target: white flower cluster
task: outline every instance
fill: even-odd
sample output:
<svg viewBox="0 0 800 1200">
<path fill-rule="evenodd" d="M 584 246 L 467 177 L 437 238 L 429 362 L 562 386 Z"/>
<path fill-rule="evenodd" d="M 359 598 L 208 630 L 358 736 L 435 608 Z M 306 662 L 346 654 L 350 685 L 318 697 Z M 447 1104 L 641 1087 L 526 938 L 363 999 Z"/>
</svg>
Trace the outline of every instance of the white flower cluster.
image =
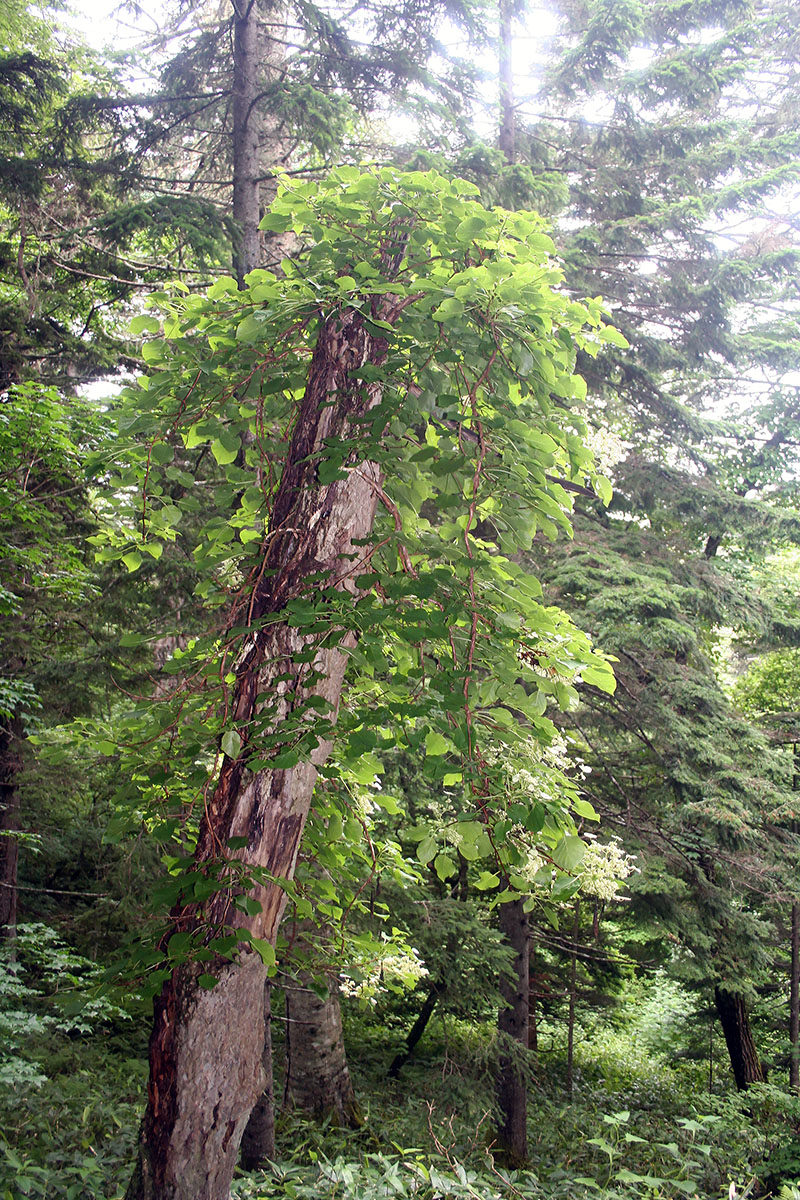
<svg viewBox="0 0 800 1200">
<path fill-rule="evenodd" d="M 379 994 L 387 990 L 411 990 L 420 979 L 430 974 L 413 948 L 402 950 L 387 944 L 386 953 L 368 961 L 363 960 L 352 964 L 354 975 L 342 974 L 339 979 L 340 992 L 345 996 L 367 1002 L 374 1005 Z"/>
<path fill-rule="evenodd" d="M 580 867 L 581 894 L 595 897 L 602 900 L 610 900 L 615 898 L 624 880 L 639 869 L 635 864 L 635 856 L 627 855 L 616 837 L 605 843 L 601 843 L 593 839 L 587 841 L 586 851 Z"/>
<path fill-rule="evenodd" d="M 615 433 L 606 428 L 591 429 L 586 440 L 594 455 L 596 469 L 603 474 L 608 474 L 622 459 L 631 447 L 631 443 L 625 441 Z"/>
</svg>

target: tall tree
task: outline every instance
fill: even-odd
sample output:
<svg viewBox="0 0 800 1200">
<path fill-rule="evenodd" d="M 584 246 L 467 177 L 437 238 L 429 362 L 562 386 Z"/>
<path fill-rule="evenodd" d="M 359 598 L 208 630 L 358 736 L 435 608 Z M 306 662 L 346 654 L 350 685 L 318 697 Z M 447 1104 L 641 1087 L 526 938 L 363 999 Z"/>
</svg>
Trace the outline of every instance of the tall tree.
<svg viewBox="0 0 800 1200">
<path fill-rule="evenodd" d="M 358 34 L 354 32 L 355 11 L 338 3 L 290 5 L 272 0 L 239 0 L 212 12 L 198 3 L 167 8 L 160 28 L 137 51 L 150 56 L 154 93 L 136 98 L 144 116 L 148 151 L 144 176 L 156 197 L 206 196 L 222 216 L 233 213 L 233 270 L 241 282 L 249 264 L 276 266 L 284 255 L 286 239 L 258 233 L 258 222 L 274 197 L 278 176 L 285 171 L 314 176 L 336 162 L 362 159 L 375 153 L 377 138 L 384 158 L 392 155 L 371 123 L 390 97 L 394 110 L 403 109 L 427 132 L 435 109 L 435 137 L 440 140 L 466 121 L 468 98 L 474 95 L 474 69 L 465 61 L 444 55 L 439 36 L 442 21 L 453 14 L 443 0 L 422 9 L 416 4 L 363 5 L 358 12 Z M 471 38 L 483 39 L 483 12 L 480 5 L 454 14 Z M 434 53 L 440 57 L 438 74 L 428 66 Z"/>
<path fill-rule="evenodd" d="M 514 546 L 513 523 L 564 520 L 570 494 L 555 480 L 583 475 L 590 464 L 578 438 L 561 424 L 547 398 L 554 387 L 567 399 L 582 387 L 570 376 L 575 338 L 600 345 L 607 334 L 597 305 L 565 307 L 549 286 L 552 272 L 535 218 L 485 210 L 462 194 L 473 189 L 435 177 L 351 172 L 336 176 L 326 188 L 299 187 L 277 201 L 268 228 L 307 227 L 304 260 L 282 280 L 263 274 L 242 294 L 220 283 L 207 299 L 179 307 L 184 336 L 153 345 L 151 360 L 163 354 L 165 364 L 148 388 L 151 438 L 157 438 L 162 405 L 167 428 L 210 440 L 215 456 L 232 463 L 251 415 L 228 414 L 228 397 L 248 380 L 257 411 L 273 395 L 292 423 L 291 445 L 259 443 L 263 475 L 273 489 L 263 550 L 246 566 L 252 585 L 235 603 L 231 628 L 246 625 L 221 745 L 225 756 L 200 824 L 194 865 L 176 885 L 180 899 L 164 949 L 175 967 L 156 1003 L 148 1106 L 130 1196 L 222 1196 L 227 1190 L 244 1124 L 261 1085 L 262 1027 L 243 1018 L 258 1003 L 286 893 L 277 881 L 291 877 L 317 773 L 327 759 L 348 658 L 372 622 L 382 623 L 388 586 L 412 602 L 397 609 L 397 636 L 417 646 L 419 600 L 428 606 L 426 638 L 434 631 L 453 656 L 417 708 L 415 744 L 426 744 L 435 771 L 453 754 L 474 781 L 464 800 L 476 815 L 461 824 L 472 839 L 495 822 L 476 747 L 493 725 L 515 740 L 513 710 L 496 704 L 482 671 L 503 661 L 515 679 L 528 671 L 539 692 L 556 686 L 536 668 L 551 653 L 565 681 L 582 676 L 611 688 L 612 675 L 562 615 L 541 609 L 518 569 L 470 530 L 485 512 Z M 424 493 L 458 507 L 467 486 L 466 522 L 454 561 L 452 532 L 433 530 L 417 511 Z M 161 454 L 141 460 L 144 500 L 129 536 L 145 545 L 160 529 L 155 467 Z M 519 667 L 519 615 L 482 623 L 481 616 L 509 605 L 505 578 L 518 578 L 514 598 L 531 633 L 530 666 Z M 530 458 L 503 502 L 497 489 L 516 458 L 502 430 L 510 419 Z M 545 741 L 553 730 L 534 695 L 511 685 L 505 704 L 528 711 Z M 439 461 L 418 442 L 421 413 L 448 460 L 448 475 L 432 470 L 421 479 L 418 463 Z M 560 799 L 550 828 L 554 855 L 570 827 L 568 809 Z M 205 419 L 187 401 L 213 360 L 202 409 Z M 422 457 L 403 468 L 399 450 L 413 430 Z M 379 502 L 391 514 L 386 532 L 370 532 Z M 456 870 L 430 835 L 438 873 Z M 238 943 L 244 943 L 238 962 L 219 957 Z M 265 414 L 257 425 L 262 440 L 274 426 Z M 392 547 L 388 574 L 380 574 L 387 544 Z M 366 593 L 374 578 L 382 581 L 377 596 Z M 440 707 L 442 685 L 453 702 Z M 546 332 L 551 323 L 571 336 Z M 544 464 L 531 479 L 531 462 Z"/>
</svg>

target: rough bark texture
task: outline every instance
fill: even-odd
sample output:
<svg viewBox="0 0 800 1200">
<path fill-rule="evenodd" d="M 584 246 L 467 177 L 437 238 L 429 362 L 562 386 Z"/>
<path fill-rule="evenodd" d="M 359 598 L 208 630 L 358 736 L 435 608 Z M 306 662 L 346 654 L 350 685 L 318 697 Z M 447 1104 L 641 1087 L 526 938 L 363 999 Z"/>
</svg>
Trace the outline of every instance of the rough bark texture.
<svg viewBox="0 0 800 1200">
<path fill-rule="evenodd" d="M 233 216 L 238 228 L 234 267 L 241 288 L 245 274 L 259 263 L 259 249 L 260 193 L 259 188 L 260 160 L 258 111 L 257 105 L 259 70 L 258 8 L 255 0 L 234 0 L 233 140 Z"/>
<path fill-rule="evenodd" d="M 500 988 L 504 1002 L 499 1013 L 498 1027 L 501 1036 L 516 1042 L 515 1053 L 501 1051 L 496 1092 L 500 1119 L 497 1141 L 498 1147 L 511 1165 L 522 1165 L 528 1159 L 527 1128 L 527 1080 L 520 1062 L 528 1047 L 529 1000 L 529 927 L 522 900 L 515 900 L 499 905 L 499 927 L 515 953 L 513 980 L 502 978 Z"/>
<path fill-rule="evenodd" d="M 272 1020 L 271 985 L 267 980 L 264 990 L 263 1018 L 264 1022 L 264 1048 L 262 1052 L 262 1064 L 264 1087 L 252 1110 L 242 1138 L 241 1151 L 242 1166 L 247 1170 L 253 1170 L 267 1162 L 275 1160 L 274 1090 L 272 1050 Z"/>
<path fill-rule="evenodd" d="M 197 969 L 179 968 L 155 1004 L 155 1023 L 151 1043 L 148 1101 L 138 1162 L 126 1196 L 154 1200 L 226 1200 L 242 1134 L 252 1107 L 265 1084 L 262 1073 L 263 1025 L 251 1017 L 261 1009 L 266 969 L 258 956 L 248 952 L 239 963 L 216 968 L 220 980 L 211 991 L 196 986 Z"/>
<path fill-rule="evenodd" d="M 752 1083 L 764 1082 L 765 1076 L 755 1045 L 746 1004 L 742 995 L 717 985 L 715 989 L 715 1003 L 725 1038 L 737 1089 L 744 1090 Z"/>
<path fill-rule="evenodd" d="M 19 774 L 21 767 L 22 724 L 18 717 L 0 722 L 0 937 L 9 941 L 15 939 L 17 920 L 17 893 L 18 841 L 14 835 L 19 829 Z"/>
<path fill-rule="evenodd" d="M 226 1200 L 246 1119 L 263 1087 L 262 1062 L 264 1022 L 253 1015 L 262 1012 L 265 970 L 256 955 L 244 953 L 240 964 L 223 963 L 213 968 L 220 981 L 210 992 L 198 988 L 194 967 L 178 967 L 157 1001 L 150 1050 L 150 1078 L 136 1173 L 127 1194 L 129 1200 Z M 327 439 L 353 436 L 353 422 L 381 401 L 380 385 L 351 382 L 349 374 L 367 362 L 382 363 L 387 343 L 369 334 L 359 313 L 350 309 L 323 322 L 273 510 L 264 558 L 248 611 L 252 620 L 281 612 L 289 601 L 327 585 L 358 595 L 354 579 L 363 572 L 365 548 L 353 545 L 371 533 L 377 503 L 379 470 L 369 461 L 352 464 L 345 478 L 321 485 L 316 468 Z M 310 646 L 313 634 L 278 621 L 256 628 L 240 654 L 231 711 L 244 741 L 237 760 L 225 759 L 198 834 L 197 861 L 219 860 L 231 837 L 246 837 L 247 845 L 237 856 L 276 877 L 291 878 L 319 766 L 328 758 L 330 743 L 321 741 L 309 759 L 288 770 L 248 771 L 248 723 L 258 711 L 257 696 L 268 695 L 278 707 L 270 717 L 274 731 L 312 695 L 323 697 L 337 711 L 352 637 L 345 634 L 337 645 L 317 649 L 312 664 L 297 661 L 296 655 Z M 216 892 L 201 916 L 213 925 L 237 925 L 274 942 L 286 897 L 276 884 L 259 884 L 252 893 L 262 910 L 249 918 L 232 907 L 230 893 Z M 200 916 L 195 910 L 173 914 L 178 929 L 193 928 Z M 392 319 L 391 300 L 387 297 L 376 316 Z"/>
<path fill-rule="evenodd" d="M 299 1108 L 321 1120 L 327 1119 L 342 1127 L 358 1127 L 363 1120 L 350 1077 L 344 1045 L 338 991 L 335 979 L 331 977 L 327 980 L 328 992 L 323 998 L 310 987 L 311 977 L 300 974 L 297 983 L 287 986 L 286 997 L 287 1026 L 286 1039 L 286 1074 L 284 1101 L 286 1105 Z"/>
</svg>

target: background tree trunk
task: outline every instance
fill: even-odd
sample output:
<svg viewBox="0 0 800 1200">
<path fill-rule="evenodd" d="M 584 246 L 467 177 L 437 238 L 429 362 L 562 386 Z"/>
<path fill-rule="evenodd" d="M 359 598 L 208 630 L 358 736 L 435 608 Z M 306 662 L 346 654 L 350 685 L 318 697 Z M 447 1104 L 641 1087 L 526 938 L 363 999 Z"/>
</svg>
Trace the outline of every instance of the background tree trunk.
<svg viewBox="0 0 800 1200">
<path fill-rule="evenodd" d="M 441 992 L 439 985 L 434 981 L 429 987 L 427 994 L 419 1013 L 407 1036 L 404 1049 L 397 1054 L 391 1064 L 388 1074 L 389 1078 L 397 1078 L 401 1069 L 412 1055 L 430 1021 Z"/>
<path fill-rule="evenodd" d="M 574 1038 L 577 985 L 577 962 L 578 940 L 580 925 L 580 901 L 576 898 L 573 919 L 573 934 L 570 963 L 568 1023 L 568 1034 L 566 1076 L 566 1090 L 570 1097 L 573 1092 Z"/>
<path fill-rule="evenodd" d="M 498 43 L 500 122 L 498 145 L 508 163 L 513 163 L 515 158 L 515 131 L 514 86 L 512 55 L 513 47 L 512 24 L 512 7 L 511 0 L 500 0 L 499 9 L 499 36 Z"/>
<path fill-rule="evenodd" d="M 742 995 L 731 991 L 718 985 L 715 989 L 715 1003 L 722 1027 L 737 1088 L 744 1091 L 751 1083 L 764 1082 L 765 1076 L 755 1045 L 746 1004 Z"/>
<path fill-rule="evenodd" d="M 286 994 L 287 1027 L 286 1036 L 286 1073 L 284 1101 L 287 1105 L 298 1107 L 319 1120 L 328 1120 L 338 1126 L 356 1128 L 363 1122 L 351 1080 L 344 1045 L 337 983 L 332 974 L 327 977 L 328 993 L 321 997 L 310 985 L 315 977 L 309 972 L 300 972 L 296 983 L 287 985 Z"/>
<path fill-rule="evenodd" d="M 790 1014 L 789 1029 L 790 1051 L 789 1080 L 790 1088 L 795 1092 L 800 1091 L 800 922 L 800 902 L 793 900 L 791 908 L 791 956 L 790 979 Z"/>
<path fill-rule="evenodd" d="M 796 897 L 791 904 L 790 963 L 790 1001 L 789 1030 L 790 1052 L 789 1081 L 790 1089 L 796 1092 L 800 1091 L 800 902 Z M 798 743 L 793 743 L 793 766 L 792 789 L 796 793 L 800 788 L 800 759 L 798 755 Z M 794 819 L 791 824 L 792 834 L 797 835 L 797 823 Z"/>
<path fill-rule="evenodd" d="M 501 978 L 500 990 L 504 1002 L 500 1008 L 498 1026 L 501 1037 L 500 1057 L 496 1092 L 501 1121 L 497 1139 L 499 1147 L 511 1165 L 521 1165 L 527 1161 L 527 1078 L 520 1062 L 528 1047 L 529 995 L 529 941 L 528 922 L 521 899 L 499 904 L 499 921 L 501 930 L 515 953 L 513 980 Z M 513 1048 L 508 1046 L 509 1038 L 516 1044 Z"/>
<path fill-rule="evenodd" d="M 16 938 L 17 912 L 18 839 L 15 835 L 20 829 L 19 810 L 20 806 L 19 775 L 21 768 L 21 750 L 23 735 L 22 721 L 20 717 L 14 717 L 0 722 L 0 938 L 11 942 Z"/>
<path fill-rule="evenodd" d="M 260 159 L 258 110 L 257 102 L 260 62 L 259 55 L 258 8 L 256 0 L 234 0 L 233 132 L 233 216 L 237 226 L 237 238 L 234 254 L 234 268 L 241 288 L 246 274 L 259 263 L 260 191 L 259 187 Z"/>
<path fill-rule="evenodd" d="M 536 990 L 537 980 L 535 969 L 535 946 L 529 937 L 528 965 L 529 969 L 528 994 L 528 1049 L 533 1052 L 538 1052 L 538 1027 L 537 994 Z"/>
</svg>

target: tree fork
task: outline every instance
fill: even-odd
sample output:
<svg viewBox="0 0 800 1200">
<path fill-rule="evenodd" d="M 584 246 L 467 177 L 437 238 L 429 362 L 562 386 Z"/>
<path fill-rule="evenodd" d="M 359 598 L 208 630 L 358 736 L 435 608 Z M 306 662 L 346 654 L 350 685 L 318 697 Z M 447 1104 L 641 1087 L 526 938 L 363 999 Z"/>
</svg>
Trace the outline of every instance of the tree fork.
<svg viewBox="0 0 800 1200">
<path fill-rule="evenodd" d="M 228 1195 L 242 1134 L 251 1110 L 263 1088 L 264 1022 L 252 1017 L 262 1012 L 266 969 L 258 955 L 246 950 L 235 963 L 202 964 L 219 978 L 212 990 L 198 985 L 199 966 L 189 963 L 177 967 L 155 1004 L 147 1106 L 141 1132 L 137 1165 L 126 1200 L 224 1200 Z M 379 365 L 386 355 L 386 341 L 369 333 L 360 314 L 350 310 L 323 320 L 273 510 L 262 570 L 251 601 L 250 620 L 282 611 L 290 600 L 311 590 L 305 579 L 311 573 L 355 597 L 361 594 L 354 581 L 368 551 L 354 544 L 371 534 L 378 500 L 380 469 L 369 461 L 352 464 L 345 477 L 323 486 L 317 479 L 317 463 L 327 439 L 352 436 L 355 421 L 381 402 L 382 386 L 351 381 L 349 374 L 368 362 Z M 312 665 L 317 681 L 307 688 L 302 681 L 309 664 L 296 662 L 295 656 L 309 647 L 311 637 L 281 621 L 256 629 L 239 657 L 232 709 L 245 745 L 235 761 L 226 757 L 199 830 L 196 863 L 218 860 L 232 837 L 247 837 L 247 846 L 237 854 L 246 865 L 264 869 L 272 878 L 291 878 L 318 771 L 330 752 L 330 742 L 320 742 L 309 760 L 283 770 L 252 772 L 247 769 L 247 723 L 258 711 L 256 696 L 267 693 L 281 704 L 274 729 L 290 716 L 293 703 L 315 695 L 327 701 L 335 718 L 353 636 L 345 634 L 336 648 L 319 648 Z M 250 917 L 233 908 L 229 891 L 215 893 L 203 915 L 213 928 L 232 924 L 274 944 L 286 896 L 276 883 L 259 883 L 252 891 L 262 910 Z M 173 913 L 178 928 L 194 928 L 199 917 L 195 906 Z M 375 315 L 391 320 L 393 313 L 387 297 Z"/>
</svg>

